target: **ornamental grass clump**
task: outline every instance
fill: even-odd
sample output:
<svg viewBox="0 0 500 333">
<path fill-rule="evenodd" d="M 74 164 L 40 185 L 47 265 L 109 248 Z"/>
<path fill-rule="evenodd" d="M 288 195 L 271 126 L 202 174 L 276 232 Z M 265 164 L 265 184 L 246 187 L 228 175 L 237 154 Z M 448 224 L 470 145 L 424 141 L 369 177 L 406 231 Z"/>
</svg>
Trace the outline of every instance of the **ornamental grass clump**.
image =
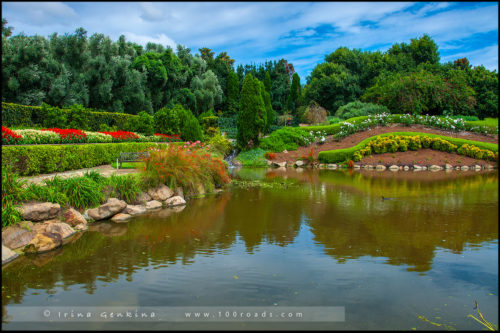
<svg viewBox="0 0 500 333">
<path fill-rule="evenodd" d="M 13 173 L 10 167 L 3 167 L 2 170 L 2 226 L 8 226 L 17 223 L 21 221 L 21 216 L 20 212 L 16 208 L 18 203 L 25 199 L 25 192 L 23 186 L 25 182 L 20 180 L 17 174 Z"/>
<path fill-rule="evenodd" d="M 142 170 L 142 180 L 147 186 L 152 187 L 156 186 L 162 183 L 172 188 L 181 187 L 186 190 L 196 191 L 200 184 L 209 189 L 215 186 L 221 186 L 229 182 L 230 179 L 226 172 L 226 168 L 221 159 L 213 157 L 205 148 L 202 148 L 198 141 L 184 146 L 174 145 L 170 145 L 166 148 L 159 149 L 153 148 L 149 148 L 149 157 L 143 159 L 144 166 Z"/>
</svg>

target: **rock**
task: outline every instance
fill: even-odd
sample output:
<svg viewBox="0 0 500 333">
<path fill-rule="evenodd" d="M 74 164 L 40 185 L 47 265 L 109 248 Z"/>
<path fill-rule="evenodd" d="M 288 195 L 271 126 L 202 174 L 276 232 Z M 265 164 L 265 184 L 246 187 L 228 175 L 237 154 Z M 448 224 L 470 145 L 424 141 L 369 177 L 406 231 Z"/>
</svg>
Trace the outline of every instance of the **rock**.
<svg viewBox="0 0 500 333">
<path fill-rule="evenodd" d="M 179 196 L 183 198 L 184 200 L 184 192 L 182 187 L 177 187 L 174 191 L 174 196 Z"/>
<path fill-rule="evenodd" d="M 132 217 L 132 215 L 127 214 L 123 213 L 119 213 L 115 215 L 110 219 L 114 222 L 117 223 L 121 223 L 128 222 Z"/>
<path fill-rule="evenodd" d="M 328 164 L 328 168 L 331 169 L 337 169 L 337 165 L 335 164 Z"/>
<path fill-rule="evenodd" d="M 437 171 L 442 170 L 442 167 L 437 165 L 431 165 L 429 168 L 430 171 Z"/>
<path fill-rule="evenodd" d="M 53 218 L 59 214 L 60 210 L 60 205 L 52 203 L 47 202 L 43 203 L 35 203 L 23 204 L 20 209 L 19 209 L 23 217 L 23 219 L 31 221 L 41 221 Z"/>
<path fill-rule="evenodd" d="M 165 204 L 170 207 L 170 206 L 174 206 L 185 205 L 186 203 L 186 202 L 182 197 L 178 196 L 175 196 L 170 198 L 165 201 Z"/>
<path fill-rule="evenodd" d="M 273 162 L 272 166 L 277 167 L 286 167 L 286 161 L 282 161 L 284 162 Z"/>
<path fill-rule="evenodd" d="M 469 167 L 467 166 L 463 166 L 462 165 L 461 170 L 465 171 L 469 170 Z"/>
<path fill-rule="evenodd" d="M 414 170 L 418 170 L 418 171 L 422 170 L 422 167 L 418 165 L 414 165 L 413 168 Z"/>
<path fill-rule="evenodd" d="M 36 232 L 30 229 L 30 230 L 15 225 L 3 228 L 2 233 L 2 244 L 6 246 L 11 249 L 16 249 L 24 246 L 28 244 L 35 236 Z"/>
<path fill-rule="evenodd" d="M 480 171 L 482 169 L 480 165 L 475 165 L 474 167 L 475 171 Z"/>
<path fill-rule="evenodd" d="M 2 244 L 2 265 L 7 263 L 18 257 L 18 254 L 9 248 Z"/>
<path fill-rule="evenodd" d="M 66 210 L 63 214 L 64 219 L 65 223 L 66 223 L 72 227 L 73 227 L 80 224 L 87 224 L 87 222 L 83 215 L 76 210 L 72 208 Z"/>
<path fill-rule="evenodd" d="M 354 167 L 354 169 L 359 169 L 362 167 L 359 165 L 355 164 Z"/>
<path fill-rule="evenodd" d="M 445 164 L 445 167 L 444 167 L 446 170 L 451 169 L 453 169 L 453 166 L 449 164 Z"/>
<path fill-rule="evenodd" d="M 117 198 L 110 198 L 106 203 L 96 208 L 87 210 L 89 217 L 96 221 L 106 219 L 120 212 L 127 206 L 126 202 L 122 200 L 118 200 Z"/>
<path fill-rule="evenodd" d="M 138 204 L 144 204 L 147 202 L 152 200 L 151 196 L 148 194 L 144 192 L 140 192 L 136 197 L 133 203 L 137 205 Z"/>
<path fill-rule="evenodd" d="M 462 168 L 459 166 L 457 166 L 456 165 L 455 170 L 459 170 Z"/>
<path fill-rule="evenodd" d="M 377 165 L 376 168 L 376 170 L 382 171 L 387 169 L 386 168 L 384 165 Z"/>
<path fill-rule="evenodd" d="M 147 202 L 146 205 L 145 204 L 147 210 L 151 210 L 160 208 L 162 207 L 162 203 L 158 201 L 154 200 Z"/>
<path fill-rule="evenodd" d="M 241 162 L 237 160 L 233 160 L 232 163 L 233 165 L 237 167 L 241 167 L 242 165 L 242 163 Z"/>
<path fill-rule="evenodd" d="M 170 188 L 163 184 L 158 185 L 155 189 L 151 189 L 147 192 L 151 197 L 153 200 L 162 201 L 166 200 L 174 195 L 174 191 L 170 189 Z"/>
<path fill-rule="evenodd" d="M 404 166 L 403 170 L 406 171 L 410 170 L 409 169 L 409 166 Z"/>
<path fill-rule="evenodd" d="M 270 166 L 274 163 L 273 162 L 269 160 L 267 160 L 267 165 Z"/>
<path fill-rule="evenodd" d="M 301 167 L 305 164 L 302 160 L 298 160 L 295 162 L 295 166 L 300 167 Z"/>
<path fill-rule="evenodd" d="M 123 211 L 123 213 L 133 216 L 145 213 L 147 210 L 145 206 L 141 205 L 127 205 L 127 206 Z"/>
<path fill-rule="evenodd" d="M 397 171 L 399 170 L 399 166 L 395 165 L 391 165 L 389 168 L 390 171 Z"/>
<path fill-rule="evenodd" d="M 53 222 L 51 223 L 46 223 L 47 227 L 45 231 L 47 233 L 55 233 L 60 235 L 62 240 L 74 234 L 75 230 L 74 231 L 72 227 L 67 224 L 62 222 Z"/>
<path fill-rule="evenodd" d="M 422 166 L 422 170 L 427 170 L 427 166 Z"/>
<path fill-rule="evenodd" d="M 87 224 L 83 224 L 84 223 L 80 224 L 79 224 L 75 226 L 74 225 L 74 230 L 80 231 L 87 230 L 88 228 Z"/>
<path fill-rule="evenodd" d="M 490 170 L 494 169 L 494 166 L 487 164 L 486 166 L 485 164 L 485 169 Z"/>
<path fill-rule="evenodd" d="M 284 150 L 283 153 L 288 153 L 288 151 L 286 150 Z"/>
<path fill-rule="evenodd" d="M 26 253 L 39 253 L 49 251 L 62 245 L 62 239 L 60 235 L 56 233 L 44 232 L 43 233 L 39 233 L 25 246 L 24 251 Z"/>
</svg>

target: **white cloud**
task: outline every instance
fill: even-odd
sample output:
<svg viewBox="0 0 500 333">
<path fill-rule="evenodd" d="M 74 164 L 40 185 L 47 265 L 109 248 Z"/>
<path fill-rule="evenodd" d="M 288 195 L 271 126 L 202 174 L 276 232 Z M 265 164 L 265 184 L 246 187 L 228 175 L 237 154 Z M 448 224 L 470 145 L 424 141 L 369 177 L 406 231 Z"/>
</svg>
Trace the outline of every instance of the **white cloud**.
<svg viewBox="0 0 500 333">
<path fill-rule="evenodd" d="M 486 68 L 490 70 L 498 70 L 498 45 L 499 44 L 468 52 L 457 53 L 443 57 L 442 56 L 442 61 L 445 62 L 452 61 L 457 59 L 466 57 L 471 65 L 475 66 L 482 65 Z"/>
<path fill-rule="evenodd" d="M 13 12 L 23 16 L 26 23 L 37 26 L 48 24 L 52 24 L 56 21 L 65 22 L 70 22 L 78 16 L 72 8 L 61 2 L 2 2 L 2 8 L 3 10 L 5 5 L 5 8 Z"/>
<path fill-rule="evenodd" d="M 153 3 L 149 2 L 141 2 L 140 5 L 141 10 L 142 8 L 142 13 L 140 16 L 143 20 L 147 22 L 150 21 L 161 21 L 165 19 L 165 16 L 162 10 L 156 7 Z"/>
<path fill-rule="evenodd" d="M 177 45 L 171 38 L 166 35 L 162 33 L 160 34 L 156 34 L 155 37 L 150 36 L 146 35 L 138 35 L 134 33 L 130 32 L 123 32 L 123 35 L 125 35 L 126 39 L 134 42 L 144 46 L 149 42 L 160 44 L 164 46 L 169 46 L 173 49 L 175 50 Z"/>
</svg>

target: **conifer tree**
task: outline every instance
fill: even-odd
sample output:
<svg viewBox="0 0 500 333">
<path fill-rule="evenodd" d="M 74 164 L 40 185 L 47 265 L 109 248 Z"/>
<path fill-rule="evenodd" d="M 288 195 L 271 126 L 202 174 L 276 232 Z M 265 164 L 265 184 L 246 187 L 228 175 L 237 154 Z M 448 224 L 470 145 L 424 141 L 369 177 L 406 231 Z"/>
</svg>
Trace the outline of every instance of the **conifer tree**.
<svg viewBox="0 0 500 333">
<path fill-rule="evenodd" d="M 237 144 L 240 149 L 246 149 L 258 145 L 259 139 L 259 135 L 262 134 L 265 129 L 265 109 L 264 102 L 260 93 L 260 86 L 259 81 L 250 74 L 245 76 L 241 92 L 240 104 L 237 122 Z"/>
</svg>

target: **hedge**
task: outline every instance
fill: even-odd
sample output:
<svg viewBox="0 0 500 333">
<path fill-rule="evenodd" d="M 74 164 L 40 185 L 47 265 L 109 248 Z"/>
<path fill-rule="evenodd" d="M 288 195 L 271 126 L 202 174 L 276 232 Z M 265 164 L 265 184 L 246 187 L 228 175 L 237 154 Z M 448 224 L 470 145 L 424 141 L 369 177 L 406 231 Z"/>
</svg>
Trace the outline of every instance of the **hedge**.
<svg viewBox="0 0 500 333">
<path fill-rule="evenodd" d="M 150 147 L 157 147 L 165 144 L 161 144 L 146 142 L 128 142 L 126 143 L 86 144 L 76 145 L 44 145 L 22 146 L 2 146 L 2 167 L 11 165 L 13 171 L 21 175 L 26 176 L 49 173 L 88 168 L 111 163 L 116 161 L 121 152 L 135 152 L 142 151 Z"/>
<path fill-rule="evenodd" d="M 43 126 L 43 121 L 47 116 L 41 106 L 29 106 L 11 103 L 2 102 L 2 120 L 3 126 L 9 127 L 16 126 L 20 126 L 33 127 L 38 125 Z M 90 130 L 99 132 L 101 124 L 105 124 L 110 127 L 115 126 L 121 130 L 125 130 L 125 124 L 128 119 L 139 116 L 124 113 L 102 112 L 90 111 L 89 122 Z M 69 109 L 60 109 L 68 113 Z"/>
<path fill-rule="evenodd" d="M 329 125 L 321 125 L 313 126 L 297 127 L 301 130 L 308 131 L 322 131 L 326 132 L 327 135 L 332 135 L 336 134 L 341 131 L 340 130 L 341 126 L 342 123 L 335 123 L 337 124 Z M 357 117 L 353 117 L 343 121 L 344 122 L 348 122 L 352 124 L 355 124 L 360 123 L 369 118 L 368 116 L 361 116 Z"/>
<path fill-rule="evenodd" d="M 325 163 L 337 163 L 346 161 L 352 159 L 355 152 L 364 148 L 368 142 L 380 137 L 384 137 L 392 135 L 411 136 L 425 136 L 433 138 L 439 138 L 447 141 L 459 147 L 465 144 L 472 145 L 482 149 L 489 150 L 495 153 L 498 153 L 498 144 L 455 138 L 440 135 L 416 132 L 392 132 L 378 135 L 364 139 L 355 146 L 343 149 L 324 151 L 319 152 L 318 156 L 318 160 Z"/>
</svg>

